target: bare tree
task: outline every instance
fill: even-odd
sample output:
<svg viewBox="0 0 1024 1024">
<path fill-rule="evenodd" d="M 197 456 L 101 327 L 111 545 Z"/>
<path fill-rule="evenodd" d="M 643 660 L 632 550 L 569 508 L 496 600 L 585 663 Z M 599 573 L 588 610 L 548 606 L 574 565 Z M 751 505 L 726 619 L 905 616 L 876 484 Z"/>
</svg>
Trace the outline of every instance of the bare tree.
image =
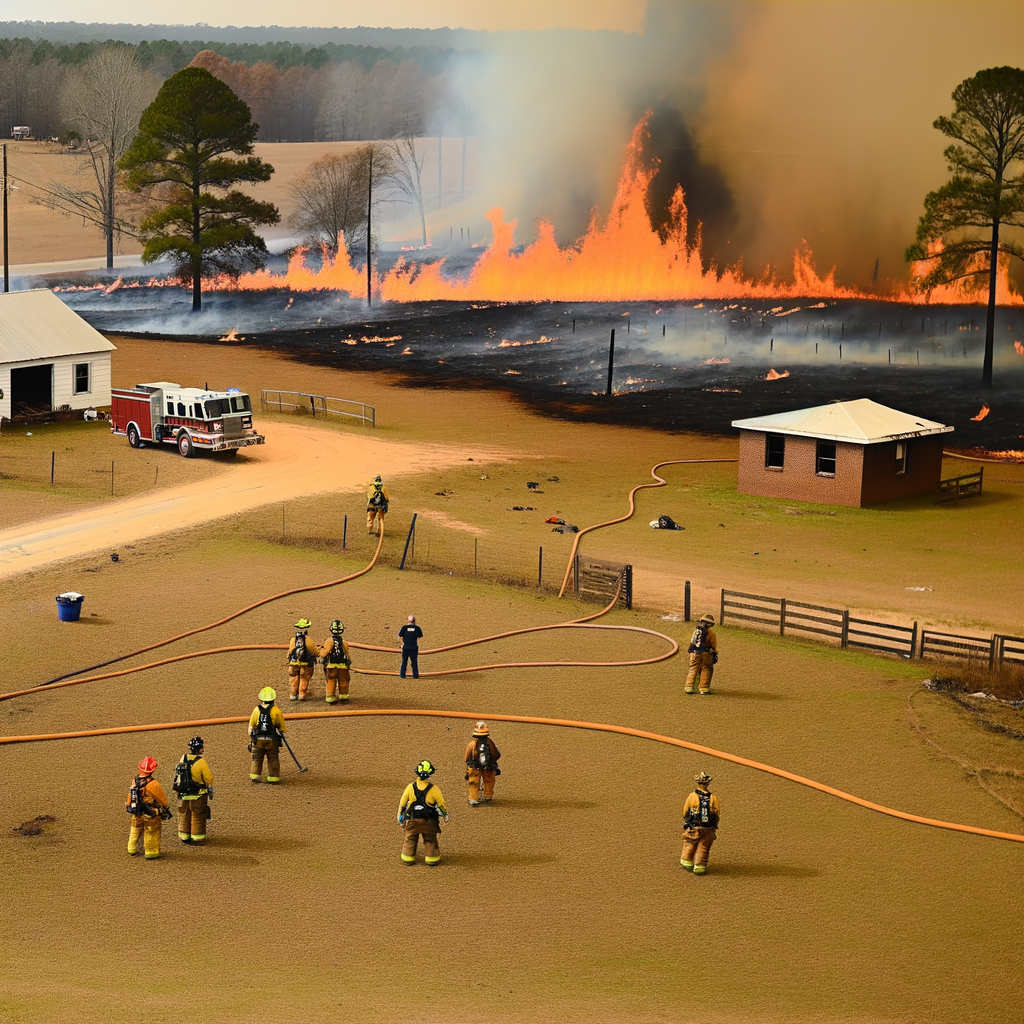
<svg viewBox="0 0 1024 1024">
<path fill-rule="evenodd" d="M 344 235 L 350 247 L 365 229 L 367 220 L 366 191 L 367 161 L 360 149 L 343 155 L 328 154 L 312 163 L 290 186 L 290 192 L 295 208 L 290 218 L 291 225 L 303 233 L 307 241 L 314 245 L 324 245 L 333 252 L 337 249 L 340 235 Z"/>
<path fill-rule="evenodd" d="M 425 218 L 425 205 L 422 184 L 422 174 L 427 150 L 419 151 L 417 145 L 417 139 L 411 130 L 405 130 L 402 134 L 386 143 L 394 159 L 395 170 L 394 179 L 397 190 L 409 202 L 418 209 L 421 227 L 422 244 L 427 245 L 427 236 Z"/>
<path fill-rule="evenodd" d="M 117 214 L 118 207 L 124 200 L 118 189 L 118 161 L 129 148 L 137 132 L 141 115 L 158 90 L 158 81 L 143 69 L 130 48 L 114 45 L 100 50 L 79 68 L 68 74 L 61 92 L 61 103 L 64 125 L 82 135 L 83 144 L 76 184 L 57 179 L 48 181 L 45 197 L 35 200 L 52 208 L 79 215 L 102 229 L 106 240 L 106 267 L 113 267 L 114 235 L 135 234 L 133 223 Z"/>
</svg>

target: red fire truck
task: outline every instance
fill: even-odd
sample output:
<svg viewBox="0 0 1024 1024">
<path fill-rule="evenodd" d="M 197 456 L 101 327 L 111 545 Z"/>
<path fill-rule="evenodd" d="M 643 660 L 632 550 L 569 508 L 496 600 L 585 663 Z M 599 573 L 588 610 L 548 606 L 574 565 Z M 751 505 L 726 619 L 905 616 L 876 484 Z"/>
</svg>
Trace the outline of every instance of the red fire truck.
<svg viewBox="0 0 1024 1024">
<path fill-rule="evenodd" d="M 170 381 L 137 385 L 130 389 L 112 389 L 111 425 L 113 433 L 126 435 L 132 448 L 142 447 L 145 442 L 173 444 L 184 458 L 192 457 L 201 449 L 235 456 L 240 448 L 264 443 L 264 437 L 253 430 L 250 396 L 234 388 L 222 392 L 183 387 Z"/>
</svg>

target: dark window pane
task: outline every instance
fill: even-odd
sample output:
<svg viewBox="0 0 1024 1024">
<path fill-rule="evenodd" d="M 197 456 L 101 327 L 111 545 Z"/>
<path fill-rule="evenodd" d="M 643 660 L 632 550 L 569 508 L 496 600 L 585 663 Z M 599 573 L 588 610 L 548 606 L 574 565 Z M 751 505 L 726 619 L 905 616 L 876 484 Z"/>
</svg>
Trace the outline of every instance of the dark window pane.
<svg viewBox="0 0 1024 1024">
<path fill-rule="evenodd" d="M 90 390 L 89 381 L 89 363 L 83 363 L 74 365 L 74 390 L 76 394 L 86 393 Z"/>
<path fill-rule="evenodd" d="M 177 414 L 180 416 L 185 416 L 186 414 L 185 404 L 179 402 L 177 405 Z"/>
<path fill-rule="evenodd" d="M 782 468 L 784 464 L 785 448 L 785 436 L 778 434 L 766 434 L 765 466 L 771 468 Z"/>
<path fill-rule="evenodd" d="M 823 474 L 834 475 L 836 471 L 836 444 L 832 442 L 819 441 L 817 444 L 816 471 L 819 474 Z"/>
</svg>

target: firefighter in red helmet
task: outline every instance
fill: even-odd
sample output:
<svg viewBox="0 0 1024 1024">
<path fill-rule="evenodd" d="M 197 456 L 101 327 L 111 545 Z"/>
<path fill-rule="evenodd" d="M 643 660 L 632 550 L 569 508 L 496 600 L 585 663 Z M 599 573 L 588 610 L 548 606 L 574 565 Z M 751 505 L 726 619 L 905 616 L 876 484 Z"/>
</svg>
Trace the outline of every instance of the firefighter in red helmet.
<svg viewBox="0 0 1024 1024">
<path fill-rule="evenodd" d="M 152 775 L 159 763 L 148 755 L 138 764 L 138 774 L 130 787 L 125 808 L 132 817 L 127 849 L 130 856 L 137 856 L 139 837 L 143 835 L 145 860 L 160 858 L 160 841 L 162 821 L 171 817 L 166 794 L 162 786 Z"/>
</svg>

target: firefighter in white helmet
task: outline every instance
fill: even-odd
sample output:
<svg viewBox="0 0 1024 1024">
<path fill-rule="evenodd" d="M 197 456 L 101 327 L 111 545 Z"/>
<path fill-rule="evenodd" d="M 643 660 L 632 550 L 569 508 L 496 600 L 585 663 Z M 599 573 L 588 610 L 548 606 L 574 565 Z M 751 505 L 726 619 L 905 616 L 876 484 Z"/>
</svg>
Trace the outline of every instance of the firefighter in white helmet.
<svg viewBox="0 0 1024 1024">
<path fill-rule="evenodd" d="M 702 615 L 693 633 L 688 647 L 689 667 L 685 685 L 685 692 L 691 695 L 694 691 L 694 684 L 698 685 L 700 694 L 709 695 L 715 666 L 718 660 L 717 638 L 713 628 L 714 618 L 710 613 Z"/>
<path fill-rule="evenodd" d="M 367 531 L 369 535 L 375 532 L 380 533 L 383 528 L 383 522 L 389 508 L 389 494 L 388 489 L 382 482 L 381 476 L 377 475 L 367 491 Z"/>
<path fill-rule="evenodd" d="M 466 770 L 465 778 L 468 782 L 468 802 L 470 806 L 478 806 L 481 799 L 481 783 L 483 788 L 482 800 L 489 803 L 494 797 L 495 777 L 501 773 L 497 763 L 502 754 L 490 736 L 486 722 L 481 721 L 476 723 L 465 754 Z"/>
<path fill-rule="evenodd" d="M 696 788 L 687 798 L 684 804 L 684 819 L 683 842 L 680 862 L 682 867 L 698 875 L 706 872 L 710 849 L 716 838 L 720 815 L 720 807 L 717 797 L 710 793 L 709 785 L 714 780 L 702 770 L 695 778 Z"/>
<path fill-rule="evenodd" d="M 328 704 L 349 700 L 350 671 L 351 659 L 348 644 L 343 640 L 344 624 L 336 618 L 330 625 L 330 635 L 321 647 L 325 676 L 325 699 Z"/>
<path fill-rule="evenodd" d="M 296 631 L 289 644 L 287 659 L 289 682 L 289 700 L 305 700 L 309 684 L 312 679 L 316 663 L 321 654 L 320 649 L 317 644 L 309 639 L 308 632 L 312 625 L 308 618 L 300 618 L 295 624 Z"/>
</svg>

